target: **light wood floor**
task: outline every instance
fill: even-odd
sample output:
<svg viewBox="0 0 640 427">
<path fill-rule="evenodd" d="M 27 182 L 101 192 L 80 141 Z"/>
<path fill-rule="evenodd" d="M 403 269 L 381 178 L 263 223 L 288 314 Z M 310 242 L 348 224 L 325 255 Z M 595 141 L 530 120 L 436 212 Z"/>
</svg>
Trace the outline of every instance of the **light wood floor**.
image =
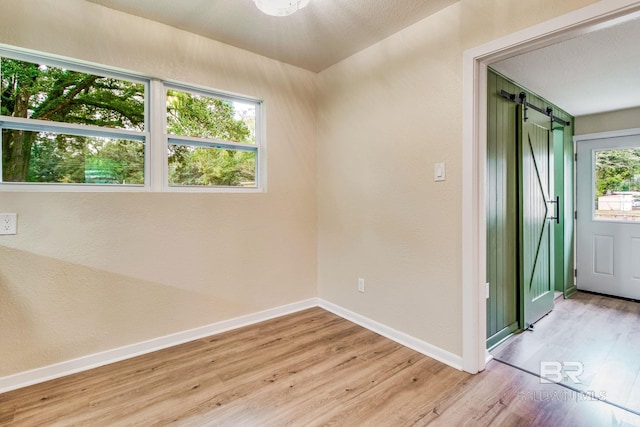
<svg viewBox="0 0 640 427">
<path fill-rule="evenodd" d="M 573 388 L 603 396 L 608 401 L 640 413 L 640 303 L 583 292 L 579 292 L 569 299 L 556 299 L 555 309 L 536 323 L 533 331 L 525 331 L 510 338 L 490 352 L 495 358 L 535 373 L 540 374 L 540 361 L 565 361 L 582 363 L 584 371 L 579 377 L 579 384 L 566 376 L 561 383 Z"/>
<path fill-rule="evenodd" d="M 420 426 L 425 425 L 468 426 L 627 426 L 640 425 L 639 417 L 602 402 L 584 400 L 556 384 L 540 384 L 538 378 L 497 362 L 490 362 L 483 373 L 471 375 L 449 367 L 318 308 L 298 313 L 56 380 L 0 395 L 0 425 L 40 426 L 51 425 L 106 426 L 110 425 L 263 426 Z"/>
<path fill-rule="evenodd" d="M 640 413 L 640 303 L 583 292 L 579 292 L 569 299 L 556 299 L 555 309 L 536 323 L 533 331 L 525 331 L 510 338 L 490 352 L 495 358 L 539 375 L 541 361 L 565 361 L 582 363 L 584 371 L 579 377 L 579 384 L 567 377 L 561 382 L 567 386 L 604 397 L 608 401 Z"/>
<path fill-rule="evenodd" d="M 536 323 L 534 331 L 525 331 L 512 337 L 491 351 L 495 358 L 535 373 L 540 374 L 540 361 L 576 361 L 582 363 L 585 371 L 578 377 L 579 383 L 574 382 L 571 378 L 566 378 L 561 382 L 574 388 L 603 396 L 607 400 L 640 413 L 640 303 L 583 292 L 579 292 L 569 299 L 557 299 L 555 308 L 551 313 Z"/>
</svg>

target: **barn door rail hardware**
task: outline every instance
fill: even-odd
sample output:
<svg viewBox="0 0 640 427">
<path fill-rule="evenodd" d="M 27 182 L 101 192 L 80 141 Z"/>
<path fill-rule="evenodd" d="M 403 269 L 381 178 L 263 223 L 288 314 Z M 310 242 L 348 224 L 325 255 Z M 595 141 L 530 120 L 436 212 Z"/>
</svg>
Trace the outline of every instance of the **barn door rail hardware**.
<svg viewBox="0 0 640 427">
<path fill-rule="evenodd" d="M 540 113 L 550 117 L 551 121 L 561 124 L 563 126 L 569 126 L 571 122 L 568 122 L 553 115 L 553 109 L 550 107 L 548 107 L 544 110 L 530 103 L 526 99 L 526 92 L 521 92 L 517 95 L 513 94 L 501 89 L 500 96 L 511 101 L 524 106 L 525 108 L 525 121 L 527 120 L 526 113 L 526 108 L 531 108 Z"/>
</svg>

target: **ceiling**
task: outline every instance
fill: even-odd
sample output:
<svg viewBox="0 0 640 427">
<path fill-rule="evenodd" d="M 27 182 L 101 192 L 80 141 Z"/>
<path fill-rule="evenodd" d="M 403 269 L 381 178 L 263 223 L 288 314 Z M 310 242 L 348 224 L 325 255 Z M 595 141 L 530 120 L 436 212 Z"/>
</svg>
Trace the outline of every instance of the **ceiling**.
<svg viewBox="0 0 640 427">
<path fill-rule="evenodd" d="M 269 17 L 258 10 L 251 0 L 88 0 L 93 3 L 159 22 L 316 72 L 320 71 L 458 1 L 450 0 L 311 0 L 308 6 L 287 17 Z"/>
<path fill-rule="evenodd" d="M 579 116 L 623 109 L 640 106 L 640 48 L 637 44 L 640 40 L 640 19 L 636 18 L 540 49 L 495 63 L 491 67 L 533 92 L 547 99 L 574 116 Z"/>
<path fill-rule="evenodd" d="M 412 24 L 456 2 L 458 0 L 311 0 L 307 7 L 288 17 L 272 17 L 261 13 L 250 0 L 86 0 L 97 4 L 166 24 L 312 71 L 318 72 Z M 513 80 L 554 103 L 571 114 L 577 116 L 640 106 L 640 49 L 636 44 L 640 39 L 640 19 L 636 18 L 540 49 L 495 63 L 491 66 Z"/>
</svg>

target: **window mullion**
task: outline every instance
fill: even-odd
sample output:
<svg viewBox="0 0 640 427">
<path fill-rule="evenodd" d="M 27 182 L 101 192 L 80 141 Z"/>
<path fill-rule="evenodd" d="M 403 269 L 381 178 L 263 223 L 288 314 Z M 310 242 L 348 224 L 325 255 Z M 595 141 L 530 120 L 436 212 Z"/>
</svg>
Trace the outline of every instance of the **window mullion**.
<svg viewBox="0 0 640 427">
<path fill-rule="evenodd" d="M 187 137 L 172 135 L 167 135 L 168 143 L 173 144 L 189 146 L 197 146 L 211 148 L 218 148 L 236 150 L 257 152 L 257 145 L 254 144 L 238 143 L 227 141 L 212 139 L 191 137 Z"/>
<path fill-rule="evenodd" d="M 261 102 L 256 105 L 256 116 L 255 132 L 256 134 L 255 143 L 258 148 L 256 169 L 256 185 L 264 191 L 267 191 L 267 172 L 266 164 L 267 166 L 266 151 L 266 125 L 264 105 Z"/>
<path fill-rule="evenodd" d="M 167 185 L 167 176 L 168 172 L 167 157 L 167 139 L 165 129 L 166 111 L 165 88 L 161 81 L 153 79 L 150 85 L 150 129 L 151 133 L 150 142 L 147 148 L 147 155 L 149 159 L 149 181 L 152 191 L 162 191 Z"/>
<path fill-rule="evenodd" d="M 0 127 L 17 130 L 40 132 L 65 133 L 78 136 L 95 137 L 102 137 L 140 141 L 145 141 L 146 132 L 141 131 L 130 130 L 124 129 L 106 128 L 97 126 L 33 119 L 5 116 L 0 116 Z"/>
</svg>

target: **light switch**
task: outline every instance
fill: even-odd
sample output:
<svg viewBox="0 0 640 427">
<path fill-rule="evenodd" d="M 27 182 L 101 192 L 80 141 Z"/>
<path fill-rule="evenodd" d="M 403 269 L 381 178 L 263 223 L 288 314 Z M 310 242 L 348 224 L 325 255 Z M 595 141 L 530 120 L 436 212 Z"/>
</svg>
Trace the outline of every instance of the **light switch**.
<svg viewBox="0 0 640 427">
<path fill-rule="evenodd" d="M 445 163 L 435 163 L 434 166 L 434 181 L 445 181 L 446 177 L 445 168 Z"/>
</svg>

